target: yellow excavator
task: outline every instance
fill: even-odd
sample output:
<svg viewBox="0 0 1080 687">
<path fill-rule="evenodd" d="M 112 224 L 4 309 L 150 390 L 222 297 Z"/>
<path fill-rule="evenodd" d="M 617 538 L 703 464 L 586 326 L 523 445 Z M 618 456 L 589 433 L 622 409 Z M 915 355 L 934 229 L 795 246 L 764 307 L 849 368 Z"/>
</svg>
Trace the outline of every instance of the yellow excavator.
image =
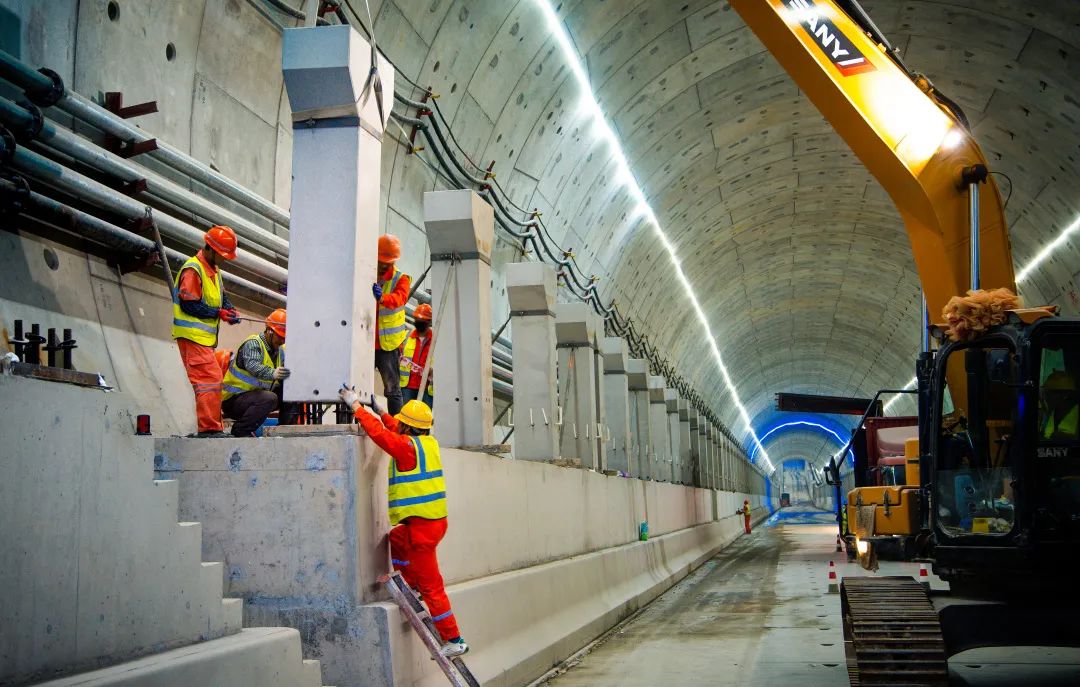
<svg viewBox="0 0 1080 687">
<path fill-rule="evenodd" d="M 851 685 L 947 685 L 947 657 L 970 648 L 992 646 L 1080 646 L 1080 595 L 1075 594 L 1075 572 L 1080 562 L 1080 439 L 1077 412 L 1080 402 L 1080 320 L 1058 317 L 1055 308 L 1022 309 L 986 298 L 996 288 L 1016 292 L 1013 262 L 1001 194 L 961 109 L 922 75 L 911 71 L 855 0 L 729 0 L 739 14 L 892 198 L 907 230 L 929 313 L 938 316 L 954 297 L 976 290 L 953 310 L 971 317 L 973 330 L 953 322 L 929 327 L 939 345 L 920 354 L 915 364 L 918 405 L 917 439 L 905 443 L 906 484 L 856 487 L 848 496 L 847 526 L 858 535 L 859 557 L 871 555 L 875 540 L 900 537 L 912 543 L 911 555 L 930 562 L 937 577 L 949 583 L 948 593 L 929 592 L 910 577 L 847 577 L 840 586 L 845 644 Z"/>
</svg>

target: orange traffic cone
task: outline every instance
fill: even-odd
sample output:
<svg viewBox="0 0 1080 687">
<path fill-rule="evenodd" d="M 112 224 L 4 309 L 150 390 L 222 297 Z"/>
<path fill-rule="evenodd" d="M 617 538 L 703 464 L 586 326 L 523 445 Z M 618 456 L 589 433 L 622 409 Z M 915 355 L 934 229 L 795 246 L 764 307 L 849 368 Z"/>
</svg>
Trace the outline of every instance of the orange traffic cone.
<svg viewBox="0 0 1080 687">
<path fill-rule="evenodd" d="M 828 581 L 828 593 L 832 594 L 839 593 L 839 587 L 834 562 L 830 560 L 829 564 Z"/>
<path fill-rule="evenodd" d="M 919 582 L 923 587 L 926 591 L 930 592 L 930 581 L 927 569 L 925 564 L 920 564 L 919 575 Z"/>
<path fill-rule="evenodd" d="M 841 552 L 843 551 L 842 540 L 840 535 L 838 534 L 836 538 L 836 547 L 835 551 L 837 552 Z"/>
</svg>

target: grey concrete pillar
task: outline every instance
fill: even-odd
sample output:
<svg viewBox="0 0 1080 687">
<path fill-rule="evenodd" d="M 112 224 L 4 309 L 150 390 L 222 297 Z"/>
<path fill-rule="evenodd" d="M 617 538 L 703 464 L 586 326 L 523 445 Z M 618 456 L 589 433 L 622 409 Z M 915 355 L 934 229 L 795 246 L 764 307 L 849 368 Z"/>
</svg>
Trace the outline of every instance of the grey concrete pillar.
<svg viewBox="0 0 1080 687">
<path fill-rule="evenodd" d="M 603 337 L 600 342 L 600 349 L 603 356 L 604 370 L 603 382 L 604 392 L 604 408 L 608 433 L 606 445 L 606 468 L 630 474 L 633 463 L 633 452 L 631 440 L 630 405 L 630 393 L 627 373 L 628 355 L 628 348 L 625 340 L 618 337 Z"/>
<path fill-rule="evenodd" d="M 665 400 L 669 433 L 670 449 L 666 471 L 661 471 L 666 480 L 676 484 L 679 480 L 681 448 L 681 437 L 678 407 L 680 399 L 676 390 L 668 388 L 665 392 Z"/>
<path fill-rule="evenodd" d="M 596 357 L 593 349 L 595 318 L 590 306 L 584 303 L 559 303 L 555 305 L 558 360 L 559 397 L 563 408 L 563 423 L 560 429 L 560 452 L 563 458 L 578 458 L 583 469 L 597 469 L 599 465 L 596 436 L 597 428 L 597 403 L 596 399 L 597 379 Z"/>
<path fill-rule="evenodd" d="M 432 288 L 434 347 L 432 356 L 439 361 L 439 388 L 434 400 L 435 425 L 433 433 L 443 445 L 451 447 L 491 445 L 493 441 L 492 365 L 491 360 L 490 254 L 494 241 L 494 210 L 474 192 L 466 190 L 428 192 L 424 194 L 424 218 L 432 265 L 428 282 Z"/>
<path fill-rule="evenodd" d="M 307 362 L 293 365 L 293 375 L 284 388 L 286 401 L 336 401 L 337 391 L 346 380 L 362 392 L 374 390 L 375 305 L 370 286 L 376 279 L 376 254 L 380 206 L 381 137 L 389 107 L 381 119 L 373 98 L 361 106 L 359 90 L 370 69 L 369 44 L 349 26 L 287 29 L 283 39 L 282 68 L 294 124 L 292 140 L 291 244 L 289 263 L 289 360 Z M 382 58 L 378 63 L 386 94 L 393 92 L 394 68 Z"/>
<path fill-rule="evenodd" d="M 689 405 L 687 401 L 680 399 L 678 403 L 679 429 L 680 436 L 679 449 L 679 469 L 676 475 L 677 481 L 683 484 L 690 484 L 692 480 L 692 457 L 691 442 L 692 438 L 689 420 Z"/>
<path fill-rule="evenodd" d="M 690 407 L 688 410 L 688 416 L 690 439 L 690 465 L 688 482 L 692 485 L 697 486 L 701 486 L 700 472 L 701 460 L 701 446 L 699 413 L 696 407 Z"/>
<path fill-rule="evenodd" d="M 704 432 L 703 436 L 707 454 L 707 462 L 705 468 L 705 477 L 706 483 L 709 488 L 719 488 L 717 480 L 718 448 L 715 442 L 715 431 L 714 426 L 711 420 L 707 419 L 705 423 Z"/>
<path fill-rule="evenodd" d="M 649 461 L 650 477 L 656 481 L 666 481 L 664 470 L 667 466 L 670 452 L 670 433 L 664 394 L 665 390 L 663 377 L 650 375 L 648 381 L 649 397 L 650 401 L 649 418 L 651 456 Z"/>
<path fill-rule="evenodd" d="M 557 360 L 554 307 L 557 290 L 555 270 L 545 263 L 508 263 L 505 268 L 505 281 L 511 316 L 512 349 L 514 378 L 513 397 L 514 455 L 515 459 L 548 461 L 559 457 L 558 428 Z"/>
<path fill-rule="evenodd" d="M 593 326 L 592 347 L 595 356 L 594 365 L 595 372 L 593 397 L 595 401 L 596 421 L 594 439 L 597 459 L 595 469 L 600 470 L 609 469 L 607 465 L 608 423 L 606 412 L 606 395 L 604 385 L 604 372 L 605 368 L 604 357 L 601 350 L 601 342 L 605 335 L 605 320 L 593 311 L 592 315 L 594 320 Z"/>
<path fill-rule="evenodd" d="M 643 479 L 651 478 L 650 464 L 651 448 L 649 412 L 650 404 L 648 385 L 648 367 L 645 360 L 633 358 L 627 361 L 627 378 L 630 391 L 630 416 L 633 463 L 631 465 L 631 475 Z"/>
</svg>

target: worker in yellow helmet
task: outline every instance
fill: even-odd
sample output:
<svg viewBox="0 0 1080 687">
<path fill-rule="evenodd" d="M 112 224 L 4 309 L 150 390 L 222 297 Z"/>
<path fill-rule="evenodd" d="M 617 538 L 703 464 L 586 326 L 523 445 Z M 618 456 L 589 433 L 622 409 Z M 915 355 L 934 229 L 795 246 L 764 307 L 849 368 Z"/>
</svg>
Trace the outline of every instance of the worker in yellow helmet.
<svg viewBox="0 0 1080 687">
<path fill-rule="evenodd" d="M 283 382 L 290 376 L 290 371 L 285 365 L 286 309 L 278 308 L 266 318 L 264 332 L 250 336 L 239 347 L 224 376 L 222 396 L 222 409 L 225 416 L 234 420 L 232 436 L 243 437 L 253 436 L 272 411 L 281 407 Z M 289 424 L 287 418 L 279 417 L 279 424 Z"/>
<path fill-rule="evenodd" d="M 429 433 L 434 421 L 429 406 L 418 400 L 411 400 L 394 416 L 383 412 L 372 394 L 367 404 L 371 411 L 364 410 L 354 389 L 344 387 L 339 394 L 342 401 L 348 405 L 370 439 L 390 455 L 388 497 L 389 514 L 392 527 L 389 535 L 392 564 L 409 585 L 420 592 L 443 642 L 441 653 L 450 658 L 464 654 L 469 648 L 462 638 L 446 594 L 435 550 L 447 531 L 446 489 L 438 441 Z"/>
<path fill-rule="evenodd" d="M 377 280 L 371 289 L 377 302 L 376 337 L 375 342 L 375 368 L 382 380 L 389 411 L 392 415 L 398 413 L 403 405 L 399 379 L 400 349 L 408 334 L 405 307 L 409 297 L 411 282 L 410 277 L 396 268 L 396 262 L 401 256 L 401 242 L 395 235 L 386 234 L 378 237 Z"/>
<path fill-rule="evenodd" d="M 239 316 L 225 295 L 220 268 L 223 261 L 232 260 L 236 257 L 237 239 L 233 230 L 226 226 L 214 226 L 205 233 L 203 248 L 185 262 L 176 276 L 173 289 L 173 320 L 171 334 L 178 346 L 181 358 L 194 392 L 198 431 L 194 437 L 224 437 L 221 409 L 222 373 L 220 365 L 215 358 L 215 351 L 221 319 L 233 325 L 239 322 Z"/>
<path fill-rule="evenodd" d="M 1057 370 L 1048 375 L 1041 387 L 1042 401 L 1040 424 L 1040 437 L 1044 440 L 1077 440 L 1080 436 L 1080 405 L 1078 405 L 1077 386 L 1074 377 L 1065 371 Z"/>
</svg>

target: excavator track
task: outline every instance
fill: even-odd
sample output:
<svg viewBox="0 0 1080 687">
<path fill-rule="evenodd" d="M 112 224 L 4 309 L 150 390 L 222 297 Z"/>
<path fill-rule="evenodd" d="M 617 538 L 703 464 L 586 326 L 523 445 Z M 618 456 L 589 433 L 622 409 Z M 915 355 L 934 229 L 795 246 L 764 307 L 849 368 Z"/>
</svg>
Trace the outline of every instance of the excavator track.
<svg viewBox="0 0 1080 687">
<path fill-rule="evenodd" d="M 946 687 L 948 683 L 948 663 L 938 615 L 922 586 L 911 577 L 846 577 L 840 585 L 845 646 L 850 685 L 854 687 L 873 686 L 904 687 Z"/>
</svg>

